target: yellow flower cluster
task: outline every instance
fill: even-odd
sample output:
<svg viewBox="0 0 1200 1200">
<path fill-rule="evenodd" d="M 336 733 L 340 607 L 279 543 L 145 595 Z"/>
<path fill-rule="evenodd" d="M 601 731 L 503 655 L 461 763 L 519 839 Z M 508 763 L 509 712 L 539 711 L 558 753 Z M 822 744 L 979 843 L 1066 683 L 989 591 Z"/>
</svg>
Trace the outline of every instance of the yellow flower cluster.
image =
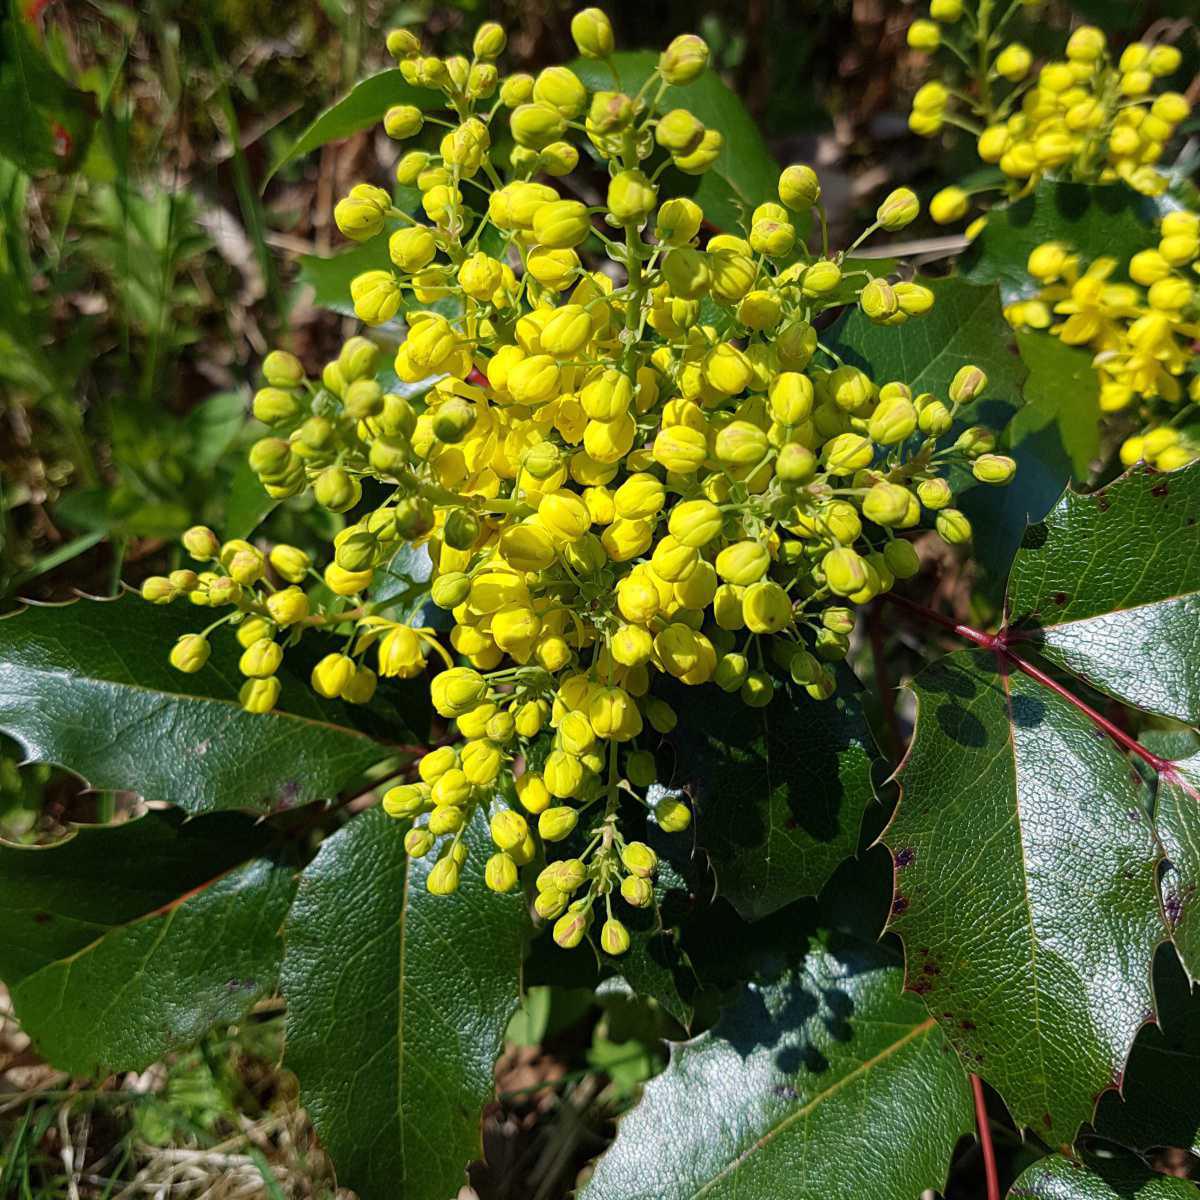
<svg viewBox="0 0 1200 1200">
<path fill-rule="evenodd" d="M 919 136 L 935 137 L 947 124 L 968 131 L 974 138 L 981 162 L 998 167 L 1007 181 L 1003 189 L 1011 196 L 1022 194 L 1044 176 L 1085 183 L 1123 182 L 1140 193 L 1156 196 L 1165 192 L 1168 180 L 1155 166 L 1178 127 L 1189 116 L 1190 105 L 1180 92 L 1155 90 L 1156 83 L 1178 72 L 1182 55 L 1173 45 L 1136 42 L 1126 47 L 1114 62 L 1103 31 L 1089 25 L 1075 29 L 1066 44 L 1064 59 L 1045 62 L 1034 75 L 1034 54 L 1022 44 L 1003 39 L 1004 27 L 1022 4 L 1015 0 L 997 20 L 990 0 L 965 5 L 959 0 L 933 0 L 930 20 L 917 20 L 909 27 L 908 44 L 927 53 L 943 48 L 949 55 L 947 79 L 929 79 L 915 94 L 908 124 Z M 930 203 L 931 216 L 940 223 L 955 223 L 967 214 L 971 193 L 989 191 L 996 185 L 985 184 L 971 189 L 955 186 L 940 191 Z"/>
<path fill-rule="evenodd" d="M 467 851 L 461 834 L 477 810 L 489 811 L 494 850 L 485 877 L 498 892 L 516 888 L 520 869 L 558 842 L 571 854 L 540 871 L 536 908 L 564 947 L 579 943 L 603 900 L 602 949 L 620 954 L 629 934 L 611 909 L 614 895 L 635 908 L 653 903 L 654 852 L 621 834 L 618 800 L 629 794 L 668 832 L 687 828 L 691 811 L 676 795 L 656 789 L 653 744 L 678 721 L 661 687 L 712 685 L 761 707 L 784 685 L 827 699 L 854 623 L 854 609 L 920 569 L 908 532 L 924 522 L 954 545 L 970 541 L 970 522 L 952 503 L 951 471 L 1003 485 L 1015 469 L 981 425 L 946 438 L 987 384 L 982 371 L 964 364 L 943 396 L 913 393 L 903 380 L 875 381 L 822 346 L 814 320 L 827 309 L 857 304 L 871 320 L 895 327 L 930 310 L 934 294 L 920 284 L 869 277 L 829 250 L 818 176 L 801 164 L 782 171 L 777 196 L 745 213 L 744 230 L 708 233 L 696 202 L 658 194 L 664 168 L 701 173 L 720 158 L 722 138 L 685 109 L 665 106 L 671 89 L 704 71 L 709 50 L 698 36 L 675 38 L 637 92 L 593 91 L 566 66 L 500 79 L 494 64 L 505 34 L 490 22 L 476 33 L 473 59 L 427 57 L 408 31 L 388 35 L 406 77 L 443 93 L 453 119 L 393 108 L 383 123 L 395 137 L 441 122 L 438 150 L 408 150 L 396 178 L 420 189 L 423 220 L 398 210 L 386 190 L 360 183 L 336 207 L 337 224 L 350 238 L 386 237 L 391 265 L 353 282 L 356 313 L 371 326 L 403 313 L 409 329 L 391 364 L 399 383 L 380 383 L 375 343 L 354 336 L 315 381 L 286 352 L 269 355 L 253 413 L 273 430 L 252 448 L 251 463 L 270 493 L 283 498 L 310 488 L 319 505 L 348 517 L 320 580 L 335 599 L 311 614 L 298 583 L 314 569 L 296 548 L 276 546 L 268 555 L 195 529 L 185 543 L 208 567 L 201 576 L 148 582 L 148 597 L 229 605 L 252 672 L 242 699 L 254 710 L 270 707 L 272 664 L 310 626 L 349 627 L 345 652 L 327 654 L 311 675 L 320 695 L 368 700 L 378 675 L 416 676 L 432 650 L 447 662 L 431 683 L 432 704 L 462 738 L 421 758 L 416 780 L 388 790 L 384 810 L 410 823 L 404 841 L 411 855 L 437 854 L 427 887 L 453 892 Z M 387 619 L 371 583 L 404 543 L 424 543 L 432 560 L 431 601 L 453 617 L 447 651 L 432 633 Z M 573 138 L 607 169 L 604 204 L 590 204 L 552 186 L 581 160 Z M 607 62 L 614 42 L 605 14 L 588 8 L 571 27 L 581 54 Z M 900 229 L 918 214 L 917 198 L 903 188 L 885 198 L 870 229 Z M 203 665 L 202 634 L 172 656 L 186 670 Z M 503 120 L 514 145 L 503 164 L 492 150 Z M 815 214 L 823 249 L 813 254 L 802 239 Z"/>
<path fill-rule="evenodd" d="M 1034 297 L 1009 304 L 1004 314 L 1017 329 L 1047 330 L 1068 345 L 1089 347 L 1095 353 L 1094 364 L 1100 379 L 1099 406 L 1104 413 L 1137 412 L 1144 429 L 1123 442 L 1119 455 L 1127 467 L 1142 459 L 1165 471 L 1200 459 L 1200 447 L 1175 426 L 1193 404 L 1200 403 L 1200 359 L 1194 350 L 1200 335 L 1200 299 L 1196 291 L 1196 276 L 1200 268 L 1200 216 L 1179 209 L 1161 219 L 1158 247 L 1135 253 L 1126 265 L 1106 256 L 1085 264 L 1069 246 L 1054 242 L 1038 246 L 1028 258 L 1027 269 L 1040 288 Z M 1119 268 L 1133 283 L 1112 279 Z"/>
</svg>

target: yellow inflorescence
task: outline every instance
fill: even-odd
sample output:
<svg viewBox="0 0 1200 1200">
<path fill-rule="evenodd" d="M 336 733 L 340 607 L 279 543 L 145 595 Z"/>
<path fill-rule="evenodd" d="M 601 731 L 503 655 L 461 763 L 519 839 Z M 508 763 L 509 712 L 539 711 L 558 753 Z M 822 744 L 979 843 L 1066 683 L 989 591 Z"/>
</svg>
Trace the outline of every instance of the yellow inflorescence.
<svg viewBox="0 0 1200 1200">
<path fill-rule="evenodd" d="M 1045 175 L 1074 182 L 1107 183 L 1121 181 L 1142 194 L 1157 196 L 1166 191 L 1168 180 L 1155 166 L 1190 107 L 1182 93 L 1156 89 L 1181 66 L 1181 53 L 1170 44 L 1131 43 L 1114 60 L 1101 29 L 1078 27 L 1066 43 L 1063 59 L 1046 62 L 1034 73 L 1034 54 L 1018 42 L 1007 42 L 1001 34 L 1017 3 L 994 9 L 991 0 L 976 0 L 965 5 L 934 1 L 930 19 L 912 23 L 908 43 L 920 51 L 946 50 L 947 79 L 930 79 L 914 95 L 909 127 L 920 136 L 935 137 L 947 124 L 968 131 L 976 140 L 977 153 L 984 164 L 995 164 L 1007 179 L 1006 193 L 1019 196 Z M 931 201 L 931 215 L 941 223 L 956 223 L 968 211 L 968 190 L 951 186 Z M 966 90 L 955 83 L 965 75 Z M 970 191 L 989 191 L 989 184 Z"/>
<path fill-rule="evenodd" d="M 1067 245 L 1046 242 L 1031 253 L 1026 269 L 1040 287 L 1035 297 L 1010 304 L 1004 312 L 1013 327 L 1048 331 L 1067 344 L 1091 348 L 1100 381 L 1100 408 L 1104 413 L 1136 412 L 1146 426 L 1141 433 L 1125 440 L 1119 453 L 1126 466 L 1143 459 L 1162 470 L 1176 469 L 1200 458 L 1200 448 L 1169 422 L 1200 400 L 1200 359 L 1194 350 L 1200 335 L 1200 307 L 1195 286 L 1200 253 L 1200 216 L 1178 210 L 1162 218 L 1158 247 L 1136 253 L 1127 264 L 1105 257 L 1085 264 Z M 1132 284 L 1111 279 L 1119 270 Z"/>
<path fill-rule="evenodd" d="M 504 48 L 503 30 L 488 23 L 476 35 L 474 59 L 428 57 L 407 30 L 388 36 L 407 79 L 443 92 L 452 115 L 436 153 L 412 149 L 399 160 L 397 178 L 421 189 L 421 218 L 396 210 L 387 191 L 362 183 L 337 205 L 336 221 L 349 238 L 387 237 L 392 269 L 368 272 L 352 284 L 356 312 L 371 325 L 404 311 L 409 330 L 391 365 L 402 386 L 381 386 L 377 346 L 355 336 L 313 381 L 289 353 L 268 355 L 253 412 L 273 430 L 252 448 L 251 464 L 274 497 L 310 490 L 326 509 L 350 515 L 320 576 L 301 550 L 277 545 L 269 552 L 191 529 L 184 543 L 205 569 L 147 582 L 147 599 L 225 606 L 245 650 L 243 703 L 256 712 L 272 707 L 282 649 L 320 625 L 349 635 L 311 673 L 318 694 L 365 703 L 380 675 L 416 677 L 432 653 L 448 667 L 431 678 L 432 703 L 462 739 L 420 759 L 417 780 L 386 792 L 384 810 L 411 823 L 404 842 L 412 855 L 438 854 L 427 884 L 436 893 L 457 887 L 471 814 L 511 787 L 513 805 L 492 808 L 488 885 L 506 892 L 540 851 L 567 840 L 572 854 L 537 875 L 537 911 L 565 947 L 582 940 L 602 899 L 601 947 L 615 955 L 629 943 L 611 902 L 653 903 L 654 851 L 621 835 L 618 796 L 644 797 L 655 780 L 654 742 L 678 720 L 661 687 L 714 685 L 755 707 L 768 704 L 783 679 L 822 699 L 836 690 L 831 665 L 845 656 L 857 606 L 920 568 L 907 532 L 926 520 L 951 544 L 971 539 L 947 478 L 954 467 L 988 484 L 1006 484 L 1015 469 L 982 426 L 941 442 L 987 381 L 977 367 L 962 366 L 944 396 L 914 395 L 903 380 L 876 381 L 822 347 L 813 321 L 823 310 L 857 303 L 871 320 L 895 327 L 930 310 L 932 292 L 916 283 L 874 279 L 847 267 L 842 254 L 809 253 L 796 214 L 825 226 L 818 179 L 806 165 L 786 168 L 774 200 L 745 213 L 744 230 L 703 236 L 704 214 L 692 199 L 659 195 L 664 167 L 699 174 L 720 158 L 722 137 L 684 109 L 669 107 L 670 88 L 703 72 L 709 51 L 697 36 L 676 38 L 638 93 L 592 91 L 566 66 L 501 79 L 492 61 Z M 405 542 L 425 544 L 432 562 L 431 599 L 454 618 L 446 649 L 431 629 L 409 629 L 371 599 L 376 574 Z M 608 167 L 605 203 L 589 203 L 549 182 L 576 167 L 579 141 Z M 571 24 L 581 54 L 605 60 L 613 34 L 603 13 L 589 8 Z M 916 197 L 902 188 L 882 203 L 874 228 L 900 229 L 917 215 Z M 688 804 L 658 788 L 652 818 L 669 832 L 689 825 Z M 171 657 L 182 670 L 199 670 L 207 656 L 206 634 L 186 637 Z M 384 119 L 395 135 L 442 119 L 406 111 Z M 504 123 L 516 144 L 502 165 L 491 149 Z M 300 587 L 310 576 L 335 597 L 320 606 Z"/>
</svg>

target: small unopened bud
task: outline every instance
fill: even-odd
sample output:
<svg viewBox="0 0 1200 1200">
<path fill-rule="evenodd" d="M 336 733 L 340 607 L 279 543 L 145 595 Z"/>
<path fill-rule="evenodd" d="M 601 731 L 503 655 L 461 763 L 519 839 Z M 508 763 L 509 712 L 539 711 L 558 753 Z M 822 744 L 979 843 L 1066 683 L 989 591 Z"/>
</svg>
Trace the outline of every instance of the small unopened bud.
<svg viewBox="0 0 1200 1200">
<path fill-rule="evenodd" d="M 676 37 L 660 55 L 658 66 L 659 72 L 667 82 L 676 85 L 686 84 L 697 78 L 704 71 L 708 64 L 710 53 L 707 43 L 699 35 L 685 34 Z"/>
<path fill-rule="evenodd" d="M 879 207 L 876 214 L 876 219 L 881 227 L 889 231 L 896 231 L 904 228 L 918 216 L 920 209 L 918 198 L 912 190 L 905 188 L 898 188 L 891 192 Z"/>
<path fill-rule="evenodd" d="M 967 403 L 974 399 L 983 392 L 987 385 L 987 375 L 977 367 L 968 365 L 960 368 L 954 377 L 950 385 L 948 394 L 951 402 L 957 405 Z"/>
<path fill-rule="evenodd" d="M 608 16 L 600 8 L 591 7 L 581 11 L 572 18 L 570 27 L 572 37 L 579 52 L 583 57 L 597 59 L 606 59 L 612 54 L 614 47 L 613 31 Z"/>
</svg>

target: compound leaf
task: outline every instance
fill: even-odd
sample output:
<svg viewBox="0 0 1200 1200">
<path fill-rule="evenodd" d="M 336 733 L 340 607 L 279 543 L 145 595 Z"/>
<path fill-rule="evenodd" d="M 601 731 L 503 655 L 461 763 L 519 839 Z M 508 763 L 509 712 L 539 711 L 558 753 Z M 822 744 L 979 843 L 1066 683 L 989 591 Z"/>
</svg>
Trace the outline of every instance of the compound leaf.
<svg viewBox="0 0 1200 1200">
<path fill-rule="evenodd" d="M 178 812 L 156 811 L 117 826 L 79 827 L 61 844 L 35 848 L 0 845 L 0 903 L 5 913 L 5 936 L 0 946 L 0 975 L 10 989 L 16 1015 L 38 1049 L 53 1065 L 79 1076 L 102 1077 L 116 1070 L 141 1070 L 170 1051 L 195 1042 L 211 1025 L 239 1020 L 259 998 L 274 991 L 282 946 L 278 933 L 293 893 L 293 872 L 272 854 L 270 829 L 238 814 L 219 814 L 185 822 Z"/>
<path fill-rule="evenodd" d="M 1009 619 L 1026 630 L 1044 656 L 1121 701 L 1195 725 L 1200 719 L 1200 545 L 1200 462 L 1163 475 L 1141 465 L 1090 496 L 1067 491 L 1042 525 L 1029 530 L 1014 561 L 1008 592 Z"/>
<path fill-rule="evenodd" d="M 77 773 L 97 789 L 134 789 L 149 800 L 170 802 L 194 814 L 224 808 L 248 808 L 263 812 L 333 797 L 388 754 L 388 747 L 355 726 L 363 718 L 341 702 L 322 703 L 286 661 L 280 672 L 283 711 L 251 715 L 238 706 L 238 644 L 230 634 L 213 637 L 210 662 L 197 674 L 179 673 L 168 664 L 168 652 L 179 635 L 200 630 L 212 614 L 190 605 L 155 606 L 132 596 L 113 602 L 82 601 L 67 605 L 30 608 L 0 620 L 0 729 L 19 740 L 32 760 L 57 763 Z"/>
<path fill-rule="evenodd" d="M 784 1195 L 795 1200 L 826 1200 L 831 1196 L 917 1197 L 923 1189 L 942 1186 L 955 1140 L 973 1126 L 967 1077 L 938 1027 L 915 1000 L 902 994 L 902 970 L 896 957 L 882 947 L 838 934 L 812 940 L 802 965 L 766 983 L 746 983 L 712 1030 L 672 1048 L 669 1067 L 647 1085 L 641 1102 L 620 1123 L 617 1137 L 581 1194 L 581 1200 L 685 1200 Z"/>
<path fill-rule="evenodd" d="M 998 1089 L 1020 1127 L 1030 1127 L 1051 1144 L 1071 1144 L 1080 1125 L 1091 1118 L 1098 1095 L 1118 1082 L 1136 1033 L 1152 1011 L 1150 976 L 1154 949 L 1163 934 L 1155 880 L 1159 852 L 1140 792 L 1141 780 L 1124 756 L 1077 709 L 1024 675 L 999 672 L 994 657 L 983 651 L 959 651 L 924 671 L 913 682 L 919 709 L 913 743 L 901 776 L 904 796 L 884 838 L 896 866 L 896 890 L 890 927 L 905 940 L 907 987 L 922 995 L 968 1066 Z"/>
<path fill-rule="evenodd" d="M 432 896 L 425 887 L 432 860 L 407 858 L 403 845 L 405 827 L 376 809 L 363 814 L 325 842 L 303 876 L 286 926 L 282 984 L 288 1002 L 286 1062 L 299 1077 L 304 1104 L 339 1170 L 339 1179 L 366 1200 L 445 1200 L 461 1187 L 467 1162 L 480 1156 L 480 1108 L 493 1094 L 493 1069 L 509 1019 L 518 1004 L 528 919 L 523 895 L 496 896 L 484 884 L 484 863 L 491 848 L 485 818 L 479 813 L 464 837 L 470 853 L 459 890 L 449 897 Z"/>
</svg>

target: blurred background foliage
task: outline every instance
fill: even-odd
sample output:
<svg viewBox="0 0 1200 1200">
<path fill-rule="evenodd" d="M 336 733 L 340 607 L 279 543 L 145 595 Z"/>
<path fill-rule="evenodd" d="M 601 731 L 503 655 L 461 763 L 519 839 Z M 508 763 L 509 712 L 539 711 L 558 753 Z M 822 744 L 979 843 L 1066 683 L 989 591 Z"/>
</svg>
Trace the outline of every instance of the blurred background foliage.
<svg viewBox="0 0 1200 1200">
<path fill-rule="evenodd" d="M 331 220 L 335 199 L 361 178 L 385 183 L 395 147 L 371 130 L 328 145 L 267 175 L 305 127 L 359 78 L 388 66 L 382 34 L 395 25 L 416 26 L 441 53 L 465 48 L 477 23 L 490 16 L 509 28 L 508 66 L 528 70 L 574 57 L 568 21 L 579 6 L 557 0 L 307 0 L 58 0 L 0 0 L 0 370 L 0 613 L 33 602 L 115 594 L 122 584 L 174 566 L 172 539 L 197 520 L 240 535 L 266 517 L 265 536 L 315 547 L 330 519 L 301 498 L 273 510 L 245 465 L 246 417 L 257 364 L 272 345 L 285 345 L 315 370 L 354 328 L 345 316 L 315 303 L 310 262 L 343 248 Z M 333 1196 L 333 1174 L 296 1105 L 294 1082 L 279 1067 L 282 1018 L 272 1001 L 246 1023 L 143 1075 L 82 1086 L 38 1063 L 0 1007 L 0 1196 Z M 711 43 L 716 69 L 745 102 L 780 162 L 807 160 L 819 167 L 835 231 L 857 226 L 885 189 L 906 183 L 925 197 L 958 171 L 955 152 L 911 136 L 905 118 L 920 64 L 904 42 L 913 9 L 901 0 L 614 0 L 607 5 L 623 47 L 662 46 L 671 35 L 694 29 Z M 510 1046 L 498 1069 L 499 1102 L 484 1124 L 489 1167 L 471 1181 L 482 1197 L 562 1197 L 611 1135 L 613 1122 L 662 1063 L 661 1036 L 680 1033 L 656 1006 L 624 996 L 535 986 L 510 1030 Z M 35 843 L 57 835 L 72 821 L 109 820 L 128 799 L 86 792 L 77 779 L 48 766 L 20 766 L 20 748 L 0 737 L 0 838 Z M 1195 17 L 1195 0 L 1077 0 L 1074 10 L 1123 38 Z M 979 1165 L 970 1148 L 961 1156 L 948 1196 L 977 1196 Z M 1047 39 L 1071 21 L 1069 9 L 1051 4 L 1038 18 Z M 1197 38 L 1179 40 L 1196 73 Z"/>
</svg>

